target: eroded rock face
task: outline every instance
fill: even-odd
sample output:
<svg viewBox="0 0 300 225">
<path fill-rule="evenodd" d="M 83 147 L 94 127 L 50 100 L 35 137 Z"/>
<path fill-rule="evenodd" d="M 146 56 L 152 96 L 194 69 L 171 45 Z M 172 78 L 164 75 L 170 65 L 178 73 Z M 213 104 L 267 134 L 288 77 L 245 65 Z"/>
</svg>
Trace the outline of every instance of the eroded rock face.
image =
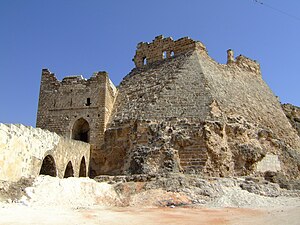
<svg viewBox="0 0 300 225">
<path fill-rule="evenodd" d="M 283 104 L 282 107 L 285 114 L 291 124 L 297 131 L 299 136 L 300 136 L 300 108 L 291 104 Z"/>
<path fill-rule="evenodd" d="M 229 117 L 226 123 L 218 121 L 192 122 L 185 120 L 172 120 L 163 122 L 145 121 L 134 121 L 126 122 L 124 126 L 119 128 L 111 129 L 106 134 L 106 143 L 105 147 L 106 151 L 103 151 L 103 165 L 102 169 L 104 174 L 151 174 L 171 172 L 179 172 L 200 174 L 204 176 L 217 176 L 226 177 L 231 176 L 262 175 L 267 171 L 279 172 L 283 173 L 290 178 L 295 178 L 299 177 L 300 155 L 298 151 L 290 148 L 279 139 L 275 137 L 271 131 L 249 123 L 241 117 Z"/>
</svg>

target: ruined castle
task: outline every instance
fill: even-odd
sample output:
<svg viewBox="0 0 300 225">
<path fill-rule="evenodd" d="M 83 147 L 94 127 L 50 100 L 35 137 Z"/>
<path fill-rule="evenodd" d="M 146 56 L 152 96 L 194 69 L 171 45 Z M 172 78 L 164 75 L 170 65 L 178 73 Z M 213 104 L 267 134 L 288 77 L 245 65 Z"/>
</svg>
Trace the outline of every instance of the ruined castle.
<svg viewBox="0 0 300 225">
<path fill-rule="evenodd" d="M 95 72 L 90 79 L 85 79 L 81 76 L 69 76 L 60 81 L 47 69 L 43 69 L 41 81 L 37 118 L 37 127 L 48 130 L 66 138 L 90 143 L 89 172 L 91 177 L 101 174 L 111 175 L 178 172 L 199 174 L 203 176 L 229 176 L 262 175 L 267 172 L 281 173 L 290 178 L 299 178 L 300 162 L 300 139 L 296 129 L 299 131 L 300 112 L 299 108 L 284 107 L 292 116 L 287 117 L 280 103 L 262 78 L 259 63 L 241 55 L 235 58 L 232 50 L 227 50 L 227 64 L 219 64 L 209 56 L 206 48 L 201 42 L 186 38 L 175 40 L 158 36 L 150 43 L 142 42 L 138 44 L 134 58 L 135 68 L 125 77 L 117 88 L 113 85 L 106 72 Z"/>
</svg>

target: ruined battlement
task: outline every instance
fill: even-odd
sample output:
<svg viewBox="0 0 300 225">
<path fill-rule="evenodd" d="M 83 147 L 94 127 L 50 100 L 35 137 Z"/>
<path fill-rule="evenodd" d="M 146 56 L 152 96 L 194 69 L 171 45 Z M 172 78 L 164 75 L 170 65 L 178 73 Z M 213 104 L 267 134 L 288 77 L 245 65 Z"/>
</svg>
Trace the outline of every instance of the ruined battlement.
<svg viewBox="0 0 300 225">
<path fill-rule="evenodd" d="M 68 83 L 70 84 L 82 82 L 82 81 L 86 81 L 86 79 L 84 79 L 82 75 L 75 75 L 73 76 L 68 76 L 64 78 L 63 77 L 62 83 Z"/>
<path fill-rule="evenodd" d="M 172 37 L 165 38 L 161 35 L 156 37 L 151 43 L 145 42 L 140 42 L 137 46 L 136 54 L 133 59 L 135 64 L 136 68 L 140 68 L 150 64 L 172 58 L 177 56 L 183 54 L 197 50 L 203 52 L 207 55 L 207 50 L 204 44 L 199 41 L 195 41 L 188 37 L 184 37 L 174 41 Z M 239 67 L 241 69 L 257 74 L 261 74 L 260 70 L 260 66 L 258 62 L 254 60 L 248 58 L 242 55 L 237 56 L 239 57 L 234 58 L 233 50 L 229 49 L 227 52 L 227 65 Z"/>
<path fill-rule="evenodd" d="M 256 73 L 257 74 L 261 74 L 260 67 L 259 63 L 254 60 L 248 58 L 242 55 L 241 55 L 236 58 L 236 63 L 239 67 L 249 71 L 252 72 Z"/>
<path fill-rule="evenodd" d="M 137 68 L 142 67 L 148 64 L 166 59 L 172 58 L 172 57 L 192 51 L 198 49 L 206 51 L 206 48 L 201 42 L 192 40 L 188 37 L 181 38 L 175 41 L 170 37 L 165 38 L 161 35 L 156 37 L 151 43 L 145 42 L 140 42 L 137 46 L 136 53 L 133 60 Z"/>
<path fill-rule="evenodd" d="M 50 70 L 48 69 L 43 69 L 42 72 L 42 81 L 43 85 L 49 85 L 47 86 L 57 87 L 65 85 L 77 85 L 75 84 L 91 85 L 92 83 L 96 83 L 101 84 L 99 83 L 103 82 L 103 77 L 109 79 L 108 77 L 108 73 L 104 71 L 95 72 L 89 79 L 84 78 L 82 75 L 73 75 L 67 76 L 62 79 L 62 81 L 59 81 L 56 76 L 55 73 L 50 72 Z"/>
<path fill-rule="evenodd" d="M 227 65 L 235 65 L 247 71 L 252 72 L 257 74 L 261 74 L 260 67 L 259 63 L 255 60 L 250 59 L 242 55 L 237 56 L 239 57 L 234 58 L 234 53 L 232 49 L 228 49 L 230 50 L 227 50 Z"/>
</svg>

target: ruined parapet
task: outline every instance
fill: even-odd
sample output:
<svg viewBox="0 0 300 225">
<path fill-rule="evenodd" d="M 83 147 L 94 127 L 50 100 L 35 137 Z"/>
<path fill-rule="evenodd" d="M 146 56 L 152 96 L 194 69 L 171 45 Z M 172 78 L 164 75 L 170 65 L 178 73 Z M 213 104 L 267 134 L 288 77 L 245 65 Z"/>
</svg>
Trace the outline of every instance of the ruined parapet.
<svg viewBox="0 0 300 225">
<path fill-rule="evenodd" d="M 206 51 L 205 46 L 201 42 L 192 40 L 188 37 L 181 38 L 175 41 L 171 37 L 165 38 L 161 35 L 155 38 L 151 43 L 144 42 L 138 43 L 136 53 L 133 60 L 137 68 L 142 67 L 145 65 L 160 61 L 165 59 L 169 59 L 175 56 L 191 51 L 198 49 Z"/>
<path fill-rule="evenodd" d="M 195 41 L 188 37 L 181 38 L 175 41 L 170 37 L 165 38 L 161 35 L 156 37 L 151 43 L 145 42 L 140 42 L 137 46 L 136 53 L 133 60 L 137 69 L 153 63 L 158 62 L 175 57 L 179 55 L 194 51 L 198 51 L 203 52 L 207 55 L 207 50 L 203 43 L 199 41 Z M 258 62 L 241 55 L 235 59 L 233 50 L 229 49 L 227 52 L 227 65 L 234 65 L 244 70 L 257 74 L 261 74 L 260 70 L 260 66 Z"/>
<path fill-rule="evenodd" d="M 250 72 L 252 72 L 256 74 L 261 74 L 260 67 L 259 63 L 256 61 L 248 58 L 242 55 L 241 55 L 236 58 L 236 65 L 237 65 L 241 68 Z"/>
<path fill-rule="evenodd" d="M 255 60 L 250 59 L 242 55 L 239 55 L 235 60 L 234 55 L 234 53 L 232 49 L 228 49 L 230 50 L 227 50 L 227 65 L 235 65 L 240 68 L 249 72 L 252 72 L 256 74 L 261 75 L 260 67 L 259 63 Z"/>
<path fill-rule="evenodd" d="M 227 64 L 230 64 L 235 62 L 234 55 L 234 53 L 232 49 L 228 49 L 230 50 L 227 50 Z"/>
<path fill-rule="evenodd" d="M 1 154 L 0 159 L 0 180 L 9 181 L 17 181 L 22 177 L 35 177 L 41 174 L 61 177 L 60 178 L 72 176 L 87 176 L 89 166 L 90 152 L 90 145 L 86 143 L 81 142 L 64 138 L 54 133 L 42 129 L 29 127 L 19 124 L 0 124 L 0 150 Z"/>
<path fill-rule="evenodd" d="M 61 81 L 57 80 L 54 74 L 47 69 L 43 69 L 42 74 L 39 101 L 37 117 L 37 127 L 49 130 L 65 137 L 83 141 L 91 144 L 92 154 L 92 161 L 91 166 L 93 167 L 97 153 L 99 150 L 103 142 L 103 136 L 107 122 L 113 107 L 114 100 L 116 96 L 116 89 L 110 80 L 106 72 L 95 72 L 92 77 L 86 79 L 79 75 L 74 75 L 66 77 Z"/>
</svg>

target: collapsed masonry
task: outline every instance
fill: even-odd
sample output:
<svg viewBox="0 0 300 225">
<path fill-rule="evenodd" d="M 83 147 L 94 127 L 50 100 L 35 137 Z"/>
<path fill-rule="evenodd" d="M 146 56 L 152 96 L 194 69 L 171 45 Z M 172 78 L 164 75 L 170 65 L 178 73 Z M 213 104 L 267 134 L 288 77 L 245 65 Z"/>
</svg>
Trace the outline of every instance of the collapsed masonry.
<svg viewBox="0 0 300 225">
<path fill-rule="evenodd" d="M 70 138 L 91 143 L 90 176 L 105 174 L 115 175 L 122 174 L 180 172 L 195 173 L 205 176 L 235 176 L 256 174 L 260 175 L 268 171 L 279 172 L 290 178 L 299 178 L 300 162 L 300 139 L 284 113 L 278 100 L 263 80 L 258 63 L 243 56 L 234 57 L 232 49 L 227 51 L 227 64 L 219 64 L 208 55 L 206 47 L 200 42 L 185 37 L 175 41 L 158 35 L 152 43 L 139 43 L 133 60 L 136 66 L 123 80 L 116 89 L 105 72 L 95 73 L 88 81 L 80 76 L 65 77 L 61 82 L 47 69 L 43 69 L 37 120 L 37 127 L 49 130 Z"/>
</svg>

